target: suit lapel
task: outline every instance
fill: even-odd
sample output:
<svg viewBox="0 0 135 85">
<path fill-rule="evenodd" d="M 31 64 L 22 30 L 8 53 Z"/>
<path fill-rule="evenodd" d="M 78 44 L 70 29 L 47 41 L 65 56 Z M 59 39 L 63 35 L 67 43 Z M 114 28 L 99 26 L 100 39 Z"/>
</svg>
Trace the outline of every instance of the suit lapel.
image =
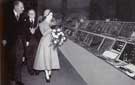
<svg viewBox="0 0 135 85">
<path fill-rule="evenodd" d="M 33 24 L 30 20 L 29 18 L 29 23 L 34 27 L 36 27 L 37 23 L 36 19 L 35 18 Z"/>
</svg>

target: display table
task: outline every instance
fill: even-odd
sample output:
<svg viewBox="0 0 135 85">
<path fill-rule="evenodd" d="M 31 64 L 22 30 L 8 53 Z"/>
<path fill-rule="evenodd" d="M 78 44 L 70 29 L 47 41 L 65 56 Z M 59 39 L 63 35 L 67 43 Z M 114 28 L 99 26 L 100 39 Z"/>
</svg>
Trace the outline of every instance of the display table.
<svg viewBox="0 0 135 85">
<path fill-rule="evenodd" d="M 97 57 L 83 48 L 76 44 L 70 40 L 66 40 L 68 41 L 64 43 L 64 44 L 60 49 L 67 59 L 73 66 L 76 70 L 81 76 L 88 84 L 89 85 L 133 85 L 135 84 L 135 80 L 134 80 L 123 73 L 106 62 L 105 62 L 101 59 Z"/>
</svg>

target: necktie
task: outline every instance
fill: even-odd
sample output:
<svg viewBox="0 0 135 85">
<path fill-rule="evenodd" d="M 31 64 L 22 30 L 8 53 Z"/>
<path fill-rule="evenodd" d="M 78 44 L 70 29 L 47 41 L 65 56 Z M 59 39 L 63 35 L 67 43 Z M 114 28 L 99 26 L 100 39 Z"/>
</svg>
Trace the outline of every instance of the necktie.
<svg viewBox="0 0 135 85">
<path fill-rule="evenodd" d="M 34 20 L 32 20 L 32 24 L 34 25 Z"/>
<path fill-rule="evenodd" d="M 31 27 L 34 27 L 34 21 L 35 20 L 31 19 Z"/>
<path fill-rule="evenodd" d="M 16 16 L 18 22 L 19 19 L 19 15 Z"/>
</svg>

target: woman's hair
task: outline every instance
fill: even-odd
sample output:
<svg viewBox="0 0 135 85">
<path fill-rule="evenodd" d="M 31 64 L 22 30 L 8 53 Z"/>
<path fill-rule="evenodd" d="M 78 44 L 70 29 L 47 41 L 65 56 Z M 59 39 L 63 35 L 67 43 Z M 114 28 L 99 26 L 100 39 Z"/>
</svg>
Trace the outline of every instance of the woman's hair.
<svg viewBox="0 0 135 85">
<path fill-rule="evenodd" d="M 53 12 L 49 9 L 45 9 L 47 10 L 44 10 L 43 17 L 42 18 L 40 22 L 44 21 L 49 14 Z M 45 14 L 46 12 L 46 15 L 44 15 Z"/>
<path fill-rule="evenodd" d="M 41 20 L 41 22 L 45 20 L 46 18 L 46 16 L 43 16 Z"/>
<path fill-rule="evenodd" d="M 48 16 L 50 12 L 53 12 L 49 9 L 47 9 L 43 11 L 43 16 Z"/>
</svg>

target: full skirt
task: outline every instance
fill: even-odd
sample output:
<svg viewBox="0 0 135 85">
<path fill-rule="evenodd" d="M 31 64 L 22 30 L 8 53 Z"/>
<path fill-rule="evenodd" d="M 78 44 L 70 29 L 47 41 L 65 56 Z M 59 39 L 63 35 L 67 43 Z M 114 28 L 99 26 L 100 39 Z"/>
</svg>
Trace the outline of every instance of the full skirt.
<svg viewBox="0 0 135 85">
<path fill-rule="evenodd" d="M 40 41 L 39 44 L 36 55 L 33 68 L 36 70 L 47 70 L 56 69 L 60 69 L 60 66 L 58 56 L 57 49 L 54 49 L 52 44 L 51 46 L 51 35 L 46 35 L 48 36 L 43 36 Z"/>
</svg>

